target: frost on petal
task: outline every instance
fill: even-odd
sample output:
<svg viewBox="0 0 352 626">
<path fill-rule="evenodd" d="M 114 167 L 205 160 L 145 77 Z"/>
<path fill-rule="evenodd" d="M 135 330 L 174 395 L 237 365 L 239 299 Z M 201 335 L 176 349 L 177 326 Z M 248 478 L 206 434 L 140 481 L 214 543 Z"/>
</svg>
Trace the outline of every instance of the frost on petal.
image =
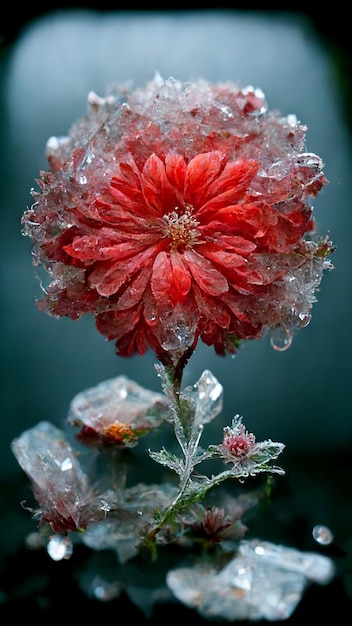
<svg viewBox="0 0 352 626">
<path fill-rule="evenodd" d="M 305 150 L 307 127 L 298 123 L 294 116 L 283 117 L 278 111 L 270 111 L 261 91 L 250 87 L 243 89 L 231 82 L 213 84 L 201 79 L 191 83 L 157 76 L 144 87 L 130 92 L 123 86 L 104 98 L 94 96 L 89 114 L 72 126 L 66 138 L 50 138 L 47 151 L 48 171 L 41 171 L 37 189 L 31 192 L 35 203 L 22 216 L 23 233 L 33 241 L 33 264 L 48 274 L 38 308 L 55 317 L 67 316 L 75 320 L 88 313 L 95 317 L 97 330 L 116 345 L 118 355 L 144 354 L 149 347 L 165 362 L 175 362 L 201 340 L 221 355 L 236 352 L 239 340 L 260 339 L 279 327 L 292 334 L 311 319 L 312 308 L 325 270 L 333 268 L 326 257 L 334 250 L 332 243 L 317 233 L 311 201 L 327 183 L 321 157 Z M 168 334 L 165 322 L 176 307 L 181 322 Z"/>
<path fill-rule="evenodd" d="M 94 489 L 80 464 L 76 453 L 67 441 L 63 432 L 48 422 L 40 422 L 38 425 L 24 432 L 12 442 L 11 448 L 19 464 L 31 481 L 33 493 L 40 507 L 36 515 L 39 520 L 39 525 L 49 524 L 53 531 L 60 534 L 69 530 L 73 531 L 85 529 L 91 524 L 98 522 L 105 517 L 107 511 L 114 507 L 118 494 L 107 491 L 101 492 Z"/>
<path fill-rule="evenodd" d="M 109 517 L 98 525 L 91 526 L 85 534 L 83 540 L 86 545 L 95 550 L 112 550 L 116 553 L 120 563 L 124 563 L 138 554 L 140 540 L 148 525 L 153 525 L 155 511 L 166 507 L 177 494 L 177 488 L 173 485 L 166 483 L 162 485 L 138 483 L 134 486 L 125 490 L 123 503 L 115 508 L 114 512 Z"/>
<path fill-rule="evenodd" d="M 228 291 L 229 286 L 225 276 L 203 257 L 196 252 L 192 251 L 187 251 L 184 255 L 185 260 L 191 273 L 197 284 L 205 293 L 214 296 L 219 296 Z"/>
<path fill-rule="evenodd" d="M 12 442 L 12 450 L 22 468 L 40 490 L 44 491 L 49 483 L 56 484 L 58 489 L 65 487 L 67 475 L 71 477 L 72 485 L 76 484 L 79 489 L 86 490 L 88 486 L 88 478 L 83 472 L 73 450 L 66 440 L 63 432 L 48 422 L 40 422 L 37 426 L 24 432 Z"/>
</svg>

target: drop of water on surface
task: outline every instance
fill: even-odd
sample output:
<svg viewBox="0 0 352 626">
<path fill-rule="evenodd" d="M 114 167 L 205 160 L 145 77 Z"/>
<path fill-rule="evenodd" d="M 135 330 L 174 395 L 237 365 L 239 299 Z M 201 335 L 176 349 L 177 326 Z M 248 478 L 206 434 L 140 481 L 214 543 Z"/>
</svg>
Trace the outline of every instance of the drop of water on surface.
<svg viewBox="0 0 352 626">
<path fill-rule="evenodd" d="M 73 550 L 73 546 L 71 541 L 68 537 L 64 537 L 56 535 L 49 539 L 47 546 L 47 551 L 50 557 L 55 561 L 59 561 L 64 559 L 68 559 L 72 556 Z"/>
<path fill-rule="evenodd" d="M 42 548 L 43 548 L 43 540 L 39 532 L 33 532 L 29 534 L 28 534 L 25 540 L 25 544 L 27 549 L 34 550 L 38 550 Z"/>
<path fill-rule="evenodd" d="M 94 595 L 98 600 L 105 601 L 110 601 L 115 598 L 119 596 L 120 592 L 120 585 L 117 583 L 109 583 L 103 580 L 98 576 L 93 582 L 93 589 Z"/>
<path fill-rule="evenodd" d="M 291 346 L 292 342 L 292 335 L 288 328 L 279 327 L 272 332 L 270 339 L 270 343 L 273 349 L 281 352 L 287 350 Z"/>
<path fill-rule="evenodd" d="M 322 525 L 315 525 L 312 531 L 312 535 L 315 541 L 321 545 L 330 545 L 332 542 L 334 538 L 332 531 L 326 526 Z"/>
<path fill-rule="evenodd" d="M 300 327 L 303 328 L 309 325 L 309 324 L 311 320 L 311 313 L 308 311 L 301 311 L 303 312 L 299 313 L 298 317 L 300 321 Z"/>
</svg>

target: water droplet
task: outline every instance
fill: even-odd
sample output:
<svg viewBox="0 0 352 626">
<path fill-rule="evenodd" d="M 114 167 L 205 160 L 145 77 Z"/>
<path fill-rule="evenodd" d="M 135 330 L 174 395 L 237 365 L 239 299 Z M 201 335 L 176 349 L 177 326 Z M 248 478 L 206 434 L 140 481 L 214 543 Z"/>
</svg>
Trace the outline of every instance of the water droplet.
<svg viewBox="0 0 352 626">
<path fill-rule="evenodd" d="M 162 342 L 162 347 L 167 351 L 177 350 L 186 348 L 192 344 L 194 339 L 194 335 L 193 330 L 186 325 L 176 323 L 172 323 L 167 330 L 165 338 Z"/>
<path fill-rule="evenodd" d="M 322 169 L 323 165 L 322 159 L 320 157 L 313 153 L 302 153 L 297 156 L 297 163 L 299 166 L 303 166 L 312 167 L 319 171 Z"/>
<path fill-rule="evenodd" d="M 270 338 L 270 342 L 273 349 L 277 351 L 285 351 L 291 346 L 292 342 L 292 334 L 290 330 L 286 328 L 281 327 L 274 329 Z"/>
<path fill-rule="evenodd" d="M 294 114 L 289 114 L 286 119 L 289 126 L 294 127 L 296 127 L 298 123 L 297 116 Z"/>
<path fill-rule="evenodd" d="M 119 596 L 121 591 L 121 585 L 117 582 L 109 583 L 105 581 L 98 576 L 93 580 L 93 591 L 94 595 L 98 600 L 103 601 L 110 601 Z"/>
<path fill-rule="evenodd" d="M 48 139 L 46 146 L 46 152 L 47 156 L 55 157 L 58 154 L 62 147 L 63 147 L 69 143 L 69 137 L 65 136 L 63 136 L 57 137 L 53 136 Z"/>
<path fill-rule="evenodd" d="M 50 538 L 47 544 L 47 551 L 50 557 L 55 561 L 59 561 L 64 559 L 68 559 L 72 556 L 73 550 L 73 545 L 70 539 L 67 537 L 56 535 Z"/>
<path fill-rule="evenodd" d="M 313 537 L 318 544 L 323 545 L 330 545 L 332 542 L 334 538 L 332 531 L 326 526 L 322 525 L 317 525 L 313 527 L 312 533 Z"/>
<path fill-rule="evenodd" d="M 304 327 L 308 326 L 311 320 L 311 313 L 308 311 L 303 311 L 298 314 L 298 317 L 300 321 L 300 328 L 304 328 Z"/>
<path fill-rule="evenodd" d="M 33 532 L 29 534 L 28 534 L 25 540 L 25 544 L 28 549 L 31 550 L 38 550 L 43 548 L 43 539 L 39 532 Z"/>
</svg>

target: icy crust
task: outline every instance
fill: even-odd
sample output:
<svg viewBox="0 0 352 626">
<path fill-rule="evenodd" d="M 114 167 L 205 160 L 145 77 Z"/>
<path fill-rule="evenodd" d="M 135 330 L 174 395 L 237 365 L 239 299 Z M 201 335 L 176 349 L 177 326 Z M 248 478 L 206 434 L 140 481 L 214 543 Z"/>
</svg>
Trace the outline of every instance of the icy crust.
<svg viewBox="0 0 352 626">
<path fill-rule="evenodd" d="M 301 168 L 300 181 L 318 189 L 326 182 L 321 170 L 323 165 L 322 160 L 316 155 L 305 152 L 305 139 L 307 127 L 299 123 L 295 115 L 291 114 L 285 117 L 275 111 L 270 112 L 263 92 L 250 86 L 242 89 L 232 82 L 214 85 L 202 80 L 191 83 L 184 83 L 171 78 L 164 80 L 158 75 L 143 89 L 129 91 L 127 87 L 117 87 L 116 92 L 103 98 L 91 93 L 88 97 L 90 111 L 86 117 L 72 126 L 68 136 L 59 138 L 51 137 L 47 143 L 46 153 L 53 171 L 65 166 L 67 184 L 77 171 L 84 170 L 86 174 L 92 173 L 99 188 L 99 176 L 94 176 L 98 168 L 125 157 L 127 152 L 131 152 L 138 166 L 142 165 L 151 153 L 157 152 L 166 153 L 175 149 L 189 159 L 196 154 L 222 148 L 231 161 L 239 157 L 256 159 L 260 164 L 254 186 L 258 194 L 275 188 L 275 180 L 289 179 L 294 169 Z M 81 157 L 79 162 L 71 158 L 78 150 Z M 303 191 L 297 187 L 297 197 Z M 103 178 L 100 184 L 104 189 Z"/>
<path fill-rule="evenodd" d="M 293 114 L 283 118 L 278 112 L 269 112 L 263 92 L 250 86 L 242 89 L 232 82 L 214 85 L 202 80 L 191 83 L 184 83 L 171 78 L 164 80 L 157 74 L 155 79 L 147 84 L 145 88 L 132 91 L 126 87 L 117 87 L 115 92 L 102 99 L 91 92 L 88 96 L 90 111 L 86 117 L 72 126 L 67 137 L 49 139 L 46 152 L 53 169 L 69 162 L 73 149 L 90 147 L 93 151 L 117 158 L 124 158 L 127 149 L 133 154 L 139 166 L 154 151 L 166 153 L 176 147 L 188 160 L 195 154 L 223 147 L 230 159 L 235 159 L 238 155 L 259 158 L 264 171 L 275 164 L 277 171 L 286 171 L 278 163 L 289 163 L 293 156 L 304 151 L 304 144 L 307 127 L 300 124 Z M 72 162 L 73 170 L 77 166 Z"/>
</svg>

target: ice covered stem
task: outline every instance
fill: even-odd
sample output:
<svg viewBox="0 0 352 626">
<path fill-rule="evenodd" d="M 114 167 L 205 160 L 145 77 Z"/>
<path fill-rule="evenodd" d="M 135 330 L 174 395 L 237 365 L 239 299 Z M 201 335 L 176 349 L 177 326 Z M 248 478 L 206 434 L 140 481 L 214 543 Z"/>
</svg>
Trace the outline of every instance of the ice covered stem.
<svg viewBox="0 0 352 626">
<path fill-rule="evenodd" d="M 177 512 L 200 498 L 200 493 L 196 499 L 191 491 L 185 492 L 190 484 L 192 474 L 199 449 L 199 443 L 203 430 L 204 423 L 211 421 L 222 410 L 222 396 L 223 388 L 207 369 L 195 385 L 181 391 L 182 377 L 185 366 L 193 350 L 189 349 L 177 363 L 174 367 L 165 367 L 161 362 L 155 366 L 157 374 L 161 379 L 163 390 L 169 402 L 170 408 L 169 414 L 167 419 L 173 424 L 175 436 L 181 449 L 183 457 L 178 457 L 170 453 L 164 448 L 159 452 L 149 451 L 150 456 L 160 464 L 165 465 L 178 474 L 179 478 L 179 490 L 177 495 L 168 507 L 159 513 L 157 523 L 148 534 L 146 541 L 153 541 L 165 523 L 172 523 Z"/>
<path fill-rule="evenodd" d="M 273 462 L 286 446 L 269 440 L 257 444 L 254 435 L 245 430 L 240 416 L 235 416 L 231 427 L 225 427 L 223 444 L 209 446 L 207 450 L 202 449 L 199 444 L 205 425 L 214 419 L 222 409 L 223 387 L 208 369 L 204 371 L 197 383 L 182 390 L 176 385 L 171 371 L 158 364 L 156 370 L 161 379 L 164 392 L 168 400 L 170 408 L 167 419 L 173 424 L 175 435 L 183 456 L 171 453 L 164 448 L 157 452 L 149 450 L 150 456 L 157 462 L 175 472 L 179 478 L 178 493 L 171 503 L 155 516 L 156 524 L 148 531 L 145 541 L 154 549 L 153 543 L 162 527 L 168 524 L 172 525 L 179 513 L 188 509 L 191 505 L 204 499 L 208 491 L 228 479 L 241 479 L 263 472 L 285 473 L 281 468 L 273 466 Z M 195 476 L 194 470 L 201 462 L 221 458 L 225 464 L 231 464 L 230 468 L 216 475 L 201 474 L 198 468 Z"/>
</svg>

